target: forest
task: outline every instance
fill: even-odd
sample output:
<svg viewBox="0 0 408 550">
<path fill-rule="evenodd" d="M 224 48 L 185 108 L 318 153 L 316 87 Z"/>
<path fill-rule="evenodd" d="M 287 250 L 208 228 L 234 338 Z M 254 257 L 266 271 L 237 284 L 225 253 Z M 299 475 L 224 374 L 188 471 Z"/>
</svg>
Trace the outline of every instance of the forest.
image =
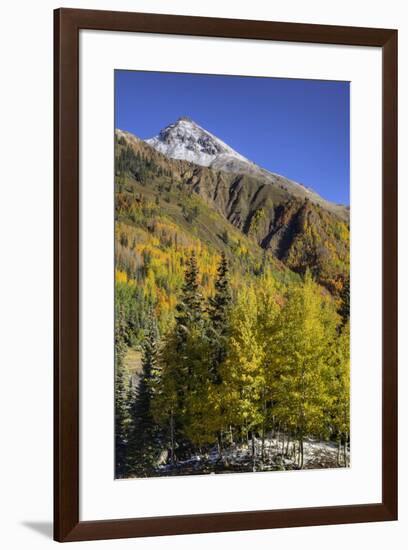
<svg viewBox="0 0 408 550">
<path fill-rule="evenodd" d="M 261 245 L 254 231 L 245 233 L 233 225 L 215 208 L 196 193 L 171 162 L 144 146 L 142 152 L 131 147 L 123 139 L 116 144 L 115 214 L 115 477 L 120 478 L 337 467 L 348 467 L 350 459 L 350 427 L 349 284 L 343 264 L 338 277 L 330 273 L 332 284 L 325 284 L 328 278 L 321 270 L 322 263 L 306 239 L 317 238 L 310 230 L 303 232 L 301 243 L 307 242 L 309 253 L 301 268 L 294 270 Z M 332 224 L 341 239 L 345 239 L 343 225 L 335 219 Z M 328 243 L 327 250 L 335 250 L 334 244 Z"/>
</svg>

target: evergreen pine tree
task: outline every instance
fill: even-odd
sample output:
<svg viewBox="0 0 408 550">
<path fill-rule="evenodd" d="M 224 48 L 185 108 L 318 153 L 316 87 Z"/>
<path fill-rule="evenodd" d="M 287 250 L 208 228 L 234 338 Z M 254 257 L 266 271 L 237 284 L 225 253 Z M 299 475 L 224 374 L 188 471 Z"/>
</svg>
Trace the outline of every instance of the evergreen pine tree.
<svg viewBox="0 0 408 550">
<path fill-rule="evenodd" d="M 198 276 L 199 275 L 196 256 L 193 250 L 187 263 L 181 297 L 176 307 L 176 333 L 181 347 L 186 340 L 186 335 L 190 327 L 203 322 L 203 299 L 199 285 Z"/>
<path fill-rule="evenodd" d="M 183 444 L 186 423 L 192 421 L 191 414 L 191 397 L 199 394 L 198 381 L 203 380 L 201 366 L 205 360 L 201 354 L 198 359 L 197 352 L 202 343 L 201 339 L 205 330 L 205 322 L 203 300 L 199 283 L 199 275 L 196 257 L 193 251 L 187 262 L 180 300 L 177 305 L 174 330 L 167 335 L 160 356 L 157 389 L 154 400 L 154 416 L 163 426 L 168 425 L 168 437 L 172 462 L 176 461 L 176 448 Z"/>
<path fill-rule="evenodd" d="M 170 461 L 173 465 L 176 461 L 176 451 L 178 435 L 176 432 L 176 420 L 181 416 L 182 412 L 180 407 L 181 403 L 179 395 L 179 388 L 182 382 L 182 376 L 177 349 L 179 344 L 175 331 L 171 331 L 166 337 L 160 353 L 158 357 L 158 367 L 157 372 L 153 381 L 154 388 L 151 406 L 152 414 L 155 421 L 162 427 L 164 432 L 167 436 L 167 444 L 170 451 Z"/>
<path fill-rule="evenodd" d="M 176 307 L 175 328 L 176 339 L 177 365 L 173 372 L 177 379 L 176 384 L 179 402 L 178 407 L 180 413 L 185 407 L 185 401 L 187 397 L 193 389 L 194 383 L 193 361 L 191 359 L 191 345 L 194 340 L 204 329 L 204 309 L 203 298 L 199 282 L 199 274 L 195 252 L 193 250 L 187 262 L 182 290 L 181 297 Z"/>
<path fill-rule="evenodd" d="M 116 477 L 123 477 L 126 473 L 126 465 L 127 443 L 129 418 L 124 366 L 124 358 L 126 351 L 126 345 L 127 333 L 124 312 L 123 308 L 120 308 L 116 315 L 115 332 L 115 461 Z"/>
<path fill-rule="evenodd" d="M 342 289 L 340 297 L 341 299 L 341 304 L 339 309 L 339 313 L 342 319 L 342 327 L 346 324 L 350 317 L 350 279 L 348 278 L 344 281 L 344 285 Z"/>
<path fill-rule="evenodd" d="M 228 263 L 224 252 L 222 252 L 220 261 L 217 272 L 217 277 L 215 283 L 215 293 L 213 297 L 209 299 L 209 305 L 208 310 L 210 323 L 209 330 L 209 338 L 212 345 L 212 356 L 210 368 L 210 373 L 215 384 L 219 384 L 221 380 L 219 369 L 221 364 L 225 360 L 227 352 L 231 305 L 232 299 L 229 278 L 229 272 Z"/>
<path fill-rule="evenodd" d="M 333 368 L 333 374 L 330 379 L 331 405 L 332 427 L 336 436 L 338 444 L 338 465 L 341 465 L 340 456 L 341 447 L 343 449 L 343 453 L 342 466 L 348 466 L 348 455 L 347 451 L 350 429 L 350 326 L 348 321 L 342 328 L 333 348 L 332 360 Z"/>
<path fill-rule="evenodd" d="M 217 330 L 224 331 L 225 327 L 228 322 L 229 309 L 231 304 L 231 291 L 229 281 L 229 271 L 228 264 L 225 253 L 222 251 L 220 262 L 217 271 L 217 277 L 215 283 L 215 294 L 209 301 L 209 313 L 211 321 Z"/>
<path fill-rule="evenodd" d="M 147 470 L 153 466 L 157 453 L 159 434 L 159 429 L 153 417 L 151 408 L 154 389 L 154 383 L 157 372 L 158 336 L 158 332 L 157 323 L 151 311 L 149 317 L 142 346 L 142 369 L 138 386 L 133 393 L 133 401 L 130 410 L 132 425 L 129 437 L 129 457 L 130 469 L 134 472 L 143 474 Z"/>
</svg>

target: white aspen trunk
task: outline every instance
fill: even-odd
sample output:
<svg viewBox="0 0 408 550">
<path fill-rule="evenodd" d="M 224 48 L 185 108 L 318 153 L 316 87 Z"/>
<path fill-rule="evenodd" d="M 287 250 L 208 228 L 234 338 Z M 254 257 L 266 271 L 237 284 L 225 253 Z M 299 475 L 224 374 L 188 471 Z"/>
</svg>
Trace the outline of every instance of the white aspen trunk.
<svg viewBox="0 0 408 550">
<path fill-rule="evenodd" d="M 346 467 L 348 466 L 347 455 L 347 447 L 348 433 L 346 432 L 345 436 L 344 445 L 343 454 L 344 462 L 344 466 Z"/>
<path fill-rule="evenodd" d="M 256 450 L 254 433 L 252 431 L 251 434 L 252 451 L 253 465 L 253 470 L 255 473 L 256 469 Z"/>
<path fill-rule="evenodd" d="M 339 435 L 338 439 L 337 454 L 337 466 L 340 466 L 340 462 L 341 444 L 341 438 Z"/>
<path fill-rule="evenodd" d="M 174 442 L 174 418 L 173 411 L 171 411 L 170 419 L 170 423 L 171 443 L 171 464 L 173 464 L 174 466 L 175 461 Z"/>
</svg>

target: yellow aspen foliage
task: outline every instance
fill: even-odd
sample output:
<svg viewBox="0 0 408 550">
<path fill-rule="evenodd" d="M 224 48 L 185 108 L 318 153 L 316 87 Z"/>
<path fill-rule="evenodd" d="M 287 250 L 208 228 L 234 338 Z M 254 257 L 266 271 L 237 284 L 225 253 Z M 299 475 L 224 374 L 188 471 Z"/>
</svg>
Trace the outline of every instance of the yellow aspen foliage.
<svg viewBox="0 0 408 550">
<path fill-rule="evenodd" d="M 335 340 L 338 317 L 334 309 L 324 297 L 321 290 L 307 273 L 304 282 L 289 289 L 286 302 L 282 309 L 277 321 L 277 326 L 272 348 L 274 368 L 277 375 L 275 390 L 277 400 L 275 408 L 276 415 L 299 440 L 302 454 L 301 467 L 303 464 L 303 441 L 306 434 L 318 434 L 324 431 L 331 399 L 328 381 L 331 375 L 330 368 L 330 358 L 331 348 Z"/>
<path fill-rule="evenodd" d="M 223 381 L 224 394 L 223 398 L 224 407 L 227 412 L 225 419 L 227 423 L 239 424 L 245 426 L 248 430 L 262 423 L 261 410 L 262 393 L 265 382 L 262 366 L 265 352 L 263 343 L 260 339 L 257 322 L 257 297 L 253 287 L 249 287 L 240 292 L 236 306 L 231 313 L 231 334 L 229 342 L 229 351 L 221 374 Z"/>
</svg>

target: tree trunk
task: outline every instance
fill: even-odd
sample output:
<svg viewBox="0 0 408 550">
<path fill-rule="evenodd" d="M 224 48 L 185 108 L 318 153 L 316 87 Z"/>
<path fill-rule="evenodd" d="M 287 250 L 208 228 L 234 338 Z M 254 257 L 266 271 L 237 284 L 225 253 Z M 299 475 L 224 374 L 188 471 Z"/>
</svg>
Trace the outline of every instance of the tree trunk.
<svg viewBox="0 0 408 550">
<path fill-rule="evenodd" d="M 337 454 L 337 466 L 340 467 L 340 461 L 341 443 L 341 438 L 339 435 L 338 439 Z"/>
<path fill-rule="evenodd" d="M 300 453 L 300 459 L 299 468 L 302 469 L 303 469 L 304 461 L 304 450 L 303 439 L 303 435 L 302 435 L 299 441 Z"/>
<path fill-rule="evenodd" d="M 171 445 L 171 464 L 174 465 L 175 461 L 174 442 L 174 417 L 173 412 L 172 410 L 170 417 L 170 425 Z"/>
<path fill-rule="evenodd" d="M 263 401 L 262 402 L 263 413 L 262 418 L 262 425 L 261 440 L 262 438 L 261 445 L 261 460 L 262 464 L 263 464 L 265 456 L 265 427 L 266 411 L 266 407 L 265 390 L 263 390 L 262 397 Z"/>
<path fill-rule="evenodd" d="M 252 450 L 253 468 L 254 473 L 256 470 L 256 452 L 255 441 L 254 432 L 251 432 L 251 438 Z"/>
<path fill-rule="evenodd" d="M 294 460 L 296 460 L 296 440 L 293 440 L 292 447 L 291 458 Z"/>
<path fill-rule="evenodd" d="M 217 436 L 218 448 L 218 452 L 220 460 L 222 460 L 223 457 L 222 452 L 222 437 L 221 432 L 218 432 Z"/>
<path fill-rule="evenodd" d="M 347 443 L 348 435 L 346 432 L 344 440 L 343 456 L 344 462 L 344 466 L 346 467 L 348 466 L 347 461 Z"/>
<path fill-rule="evenodd" d="M 265 428 L 264 421 L 262 425 L 262 429 L 261 438 L 262 438 L 261 443 L 261 460 L 263 464 L 265 457 Z"/>
</svg>

